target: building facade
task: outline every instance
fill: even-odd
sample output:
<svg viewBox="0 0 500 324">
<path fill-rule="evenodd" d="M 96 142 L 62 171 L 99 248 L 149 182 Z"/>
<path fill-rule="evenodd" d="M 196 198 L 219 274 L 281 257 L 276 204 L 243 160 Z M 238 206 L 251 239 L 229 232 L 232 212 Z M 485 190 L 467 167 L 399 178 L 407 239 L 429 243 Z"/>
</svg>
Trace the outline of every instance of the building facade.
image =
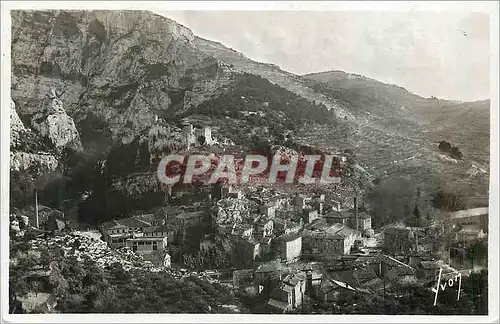
<svg viewBox="0 0 500 324">
<path fill-rule="evenodd" d="M 290 262 L 299 258 L 300 258 L 302 250 L 302 237 L 297 234 L 285 234 L 279 238 L 280 242 L 281 250 L 281 259 Z"/>
<path fill-rule="evenodd" d="M 349 228 L 342 224 L 334 224 L 332 227 L 316 229 L 313 228 L 305 229 L 302 234 L 302 256 L 306 258 L 320 260 L 328 260 L 340 255 L 349 254 L 356 241 L 361 237 L 361 233 Z"/>
</svg>

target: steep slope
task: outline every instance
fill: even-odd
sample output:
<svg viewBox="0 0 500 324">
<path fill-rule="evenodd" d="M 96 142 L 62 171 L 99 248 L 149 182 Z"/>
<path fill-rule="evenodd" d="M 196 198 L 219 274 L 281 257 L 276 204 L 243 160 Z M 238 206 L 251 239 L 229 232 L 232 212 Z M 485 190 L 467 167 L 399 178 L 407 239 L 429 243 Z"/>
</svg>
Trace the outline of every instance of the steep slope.
<svg viewBox="0 0 500 324">
<path fill-rule="evenodd" d="M 167 18 L 143 11 L 13 11 L 12 16 L 12 96 L 21 119 L 45 135 L 60 133 L 60 137 L 53 144 L 60 147 L 73 142 L 77 135 L 72 130 L 63 133 L 60 127 L 48 128 L 40 113 L 45 111 L 47 95 L 56 94 L 57 98 L 49 98 L 56 108 L 61 101 L 68 116 L 76 125 L 83 151 L 65 156 L 62 162 L 64 175 L 72 179 L 70 183 L 72 198 L 78 195 L 88 197 L 79 210 L 98 218 L 104 215 L 111 217 L 163 202 L 163 196 L 155 182 L 154 156 L 166 154 L 174 148 L 182 150 L 183 140 L 181 129 L 184 125 L 182 118 L 199 116 L 202 121 L 214 126 L 214 136 L 222 139 L 235 137 L 240 144 L 248 144 L 246 135 L 252 133 L 246 117 L 241 114 L 261 106 L 268 114 L 262 120 L 276 129 L 268 134 L 262 133 L 263 140 L 279 138 L 283 132 L 310 119 L 311 111 L 314 119 L 323 122 L 334 120 L 334 115 L 319 103 L 312 103 L 312 93 L 304 98 L 266 80 L 249 75 L 199 45 L 197 39 L 190 30 Z M 232 126 L 240 124 L 236 132 L 230 133 L 226 125 Z M 54 111 L 57 120 L 63 116 Z M 79 151 L 80 145 L 76 140 L 75 148 Z"/>
<path fill-rule="evenodd" d="M 197 49 L 211 55 L 216 58 L 230 63 L 236 69 L 248 73 L 258 75 L 269 80 L 271 82 L 310 101 L 314 101 L 324 105 L 329 109 L 335 112 L 338 117 L 352 119 L 353 115 L 334 98 L 321 93 L 316 92 L 312 89 L 298 76 L 282 70 L 276 65 L 261 63 L 250 60 L 241 53 L 228 48 L 219 43 L 207 40 L 196 36 L 194 43 Z"/>
<path fill-rule="evenodd" d="M 369 78 L 340 71 L 331 71 L 306 75 L 302 77 L 310 86 L 318 91 L 337 98 L 357 116 L 366 116 L 365 123 L 358 125 L 352 137 L 345 142 L 352 141 L 362 163 L 374 176 L 391 179 L 402 177 L 408 177 L 431 192 L 442 186 L 452 187 L 454 191 L 471 197 L 472 204 L 487 204 L 489 173 L 489 101 L 464 103 L 417 96 L 400 87 L 383 83 Z M 442 140 L 453 143 L 465 154 L 461 161 L 450 159 L 437 149 L 437 143 Z M 328 133 L 320 137 L 328 138 Z"/>
<path fill-rule="evenodd" d="M 71 178 L 80 179 L 76 191 L 89 191 L 91 195 L 87 202 L 88 214 L 100 215 L 103 211 L 92 207 L 100 205 L 125 213 L 131 208 L 138 208 L 157 203 L 162 197 L 154 183 L 144 180 L 144 173 L 153 174 L 152 155 L 163 155 L 182 141 L 181 129 L 185 120 L 214 127 L 214 136 L 234 140 L 244 148 L 255 142 L 284 141 L 283 134 L 293 129 L 293 144 L 313 146 L 326 151 L 352 150 L 360 164 L 360 172 L 369 180 L 379 177 L 410 177 L 417 183 L 425 183 L 431 193 L 444 180 L 467 187 L 469 191 L 484 191 L 484 181 L 477 185 L 477 173 L 464 181 L 464 176 L 476 163 L 482 169 L 485 162 L 471 147 L 476 142 L 452 136 L 454 126 L 441 128 L 441 133 L 434 127 L 442 118 L 439 113 L 457 104 L 418 97 L 399 87 L 386 85 L 371 79 L 335 71 L 301 77 L 285 71 L 274 65 L 255 62 L 221 44 L 197 37 L 188 29 L 167 18 L 144 11 L 13 11 L 12 16 L 12 96 L 21 121 L 36 128 L 32 121 L 43 106 L 43 99 L 54 90 L 69 116 L 75 123 L 86 157 L 73 156 L 73 160 L 82 161 L 88 165 L 81 167 L 70 166 Z M 443 159 L 433 142 L 442 139 L 466 147 L 464 161 L 456 162 Z M 154 199 L 137 202 L 128 199 L 130 182 L 134 188 L 134 194 L 153 195 Z M 121 187 L 121 192 L 108 192 L 109 188 Z M 436 113 L 422 113 L 439 106 Z"/>
<path fill-rule="evenodd" d="M 22 122 L 17 113 L 15 103 L 11 100 L 10 115 L 10 121 L 11 125 L 10 130 L 10 171 L 31 173 L 35 174 L 46 171 L 52 171 L 56 169 L 58 165 L 58 161 L 56 157 L 56 153 L 45 140 Z"/>
</svg>

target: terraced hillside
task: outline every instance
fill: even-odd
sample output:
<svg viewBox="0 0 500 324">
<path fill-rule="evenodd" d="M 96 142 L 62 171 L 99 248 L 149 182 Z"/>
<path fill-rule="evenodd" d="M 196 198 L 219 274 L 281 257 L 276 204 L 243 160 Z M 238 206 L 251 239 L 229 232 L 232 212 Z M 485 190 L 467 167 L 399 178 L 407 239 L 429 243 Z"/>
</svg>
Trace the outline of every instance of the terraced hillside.
<svg viewBox="0 0 500 324">
<path fill-rule="evenodd" d="M 471 198 L 473 204 L 487 204 L 489 172 L 489 101 L 470 103 L 461 103 L 417 96 L 400 87 L 384 84 L 375 80 L 339 71 L 334 71 L 303 76 L 310 86 L 318 91 L 334 96 L 357 117 L 362 115 L 364 119 L 356 118 L 356 123 L 349 123 L 349 131 L 339 136 L 337 129 L 321 128 L 314 132 L 310 132 L 306 129 L 301 133 L 302 141 L 340 148 L 353 148 L 362 166 L 372 177 L 386 179 L 401 177 L 411 179 L 430 194 L 441 187 L 446 186 Z M 459 148 L 464 155 L 463 160 L 454 160 L 438 149 L 438 142 L 443 140 L 448 141 Z M 345 139 L 339 145 L 338 137 Z"/>
</svg>

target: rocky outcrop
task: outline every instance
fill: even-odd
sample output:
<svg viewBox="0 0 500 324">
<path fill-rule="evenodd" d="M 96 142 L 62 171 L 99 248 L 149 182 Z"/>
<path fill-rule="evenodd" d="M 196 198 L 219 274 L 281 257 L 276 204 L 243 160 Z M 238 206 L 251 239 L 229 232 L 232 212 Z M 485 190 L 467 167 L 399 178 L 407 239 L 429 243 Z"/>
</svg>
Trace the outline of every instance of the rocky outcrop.
<svg viewBox="0 0 500 324">
<path fill-rule="evenodd" d="M 14 171 L 18 171 L 33 170 L 33 172 L 37 174 L 46 171 L 55 171 L 59 163 L 55 156 L 47 153 L 43 154 L 42 153 L 38 154 L 22 152 L 10 152 L 10 170 Z"/>
<path fill-rule="evenodd" d="M 165 126 L 157 124 L 157 125 L 152 126 L 148 133 L 148 149 L 152 157 L 161 157 L 165 153 L 173 152 L 177 152 L 186 148 L 185 140 L 185 136 L 180 128 L 174 127 L 169 125 L 165 125 Z"/>
<path fill-rule="evenodd" d="M 15 103 L 11 99 L 10 116 L 11 114 L 10 127 L 10 170 L 15 171 L 32 171 L 36 174 L 46 171 L 52 171 L 56 169 L 58 165 L 58 161 L 51 148 L 35 133 L 22 122 L 17 113 Z"/>
<path fill-rule="evenodd" d="M 15 108 L 15 103 L 11 99 L 10 112 L 10 135 L 11 147 L 16 147 L 20 145 L 21 137 L 24 136 L 27 131 L 28 131 L 19 117 Z"/>
<path fill-rule="evenodd" d="M 250 214 L 257 206 L 253 201 L 246 199 L 226 198 L 218 201 L 214 209 L 215 215 L 215 224 L 228 224 L 239 223 L 250 216 Z"/>
<path fill-rule="evenodd" d="M 41 136 L 47 138 L 50 143 L 60 152 L 66 147 L 78 151 L 83 150 L 78 131 L 72 118 L 67 115 L 62 103 L 57 97 L 55 92 L 53 89 L 43 103 L 41 111 L 34 114 L 31 121 L 33 129 L 37 131 Z"/>
</svg>

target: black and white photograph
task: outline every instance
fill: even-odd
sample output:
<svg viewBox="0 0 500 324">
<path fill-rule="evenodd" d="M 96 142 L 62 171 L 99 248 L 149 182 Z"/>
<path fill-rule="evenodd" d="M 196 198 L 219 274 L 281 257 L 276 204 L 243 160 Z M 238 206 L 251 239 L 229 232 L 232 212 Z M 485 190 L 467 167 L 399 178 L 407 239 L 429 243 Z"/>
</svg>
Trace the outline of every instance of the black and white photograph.
<svg viewBox="0 0 500 324">
<path fill-rule="evenodd" d="M 498 2 L 247 2 L 243 1 L 51 2 L 2 1 L 1 235 L 2 322 L 45 322 L 66 320 L 124 322 L 266 322 L 411 321 L 498 322 Z"/>
</svg>

